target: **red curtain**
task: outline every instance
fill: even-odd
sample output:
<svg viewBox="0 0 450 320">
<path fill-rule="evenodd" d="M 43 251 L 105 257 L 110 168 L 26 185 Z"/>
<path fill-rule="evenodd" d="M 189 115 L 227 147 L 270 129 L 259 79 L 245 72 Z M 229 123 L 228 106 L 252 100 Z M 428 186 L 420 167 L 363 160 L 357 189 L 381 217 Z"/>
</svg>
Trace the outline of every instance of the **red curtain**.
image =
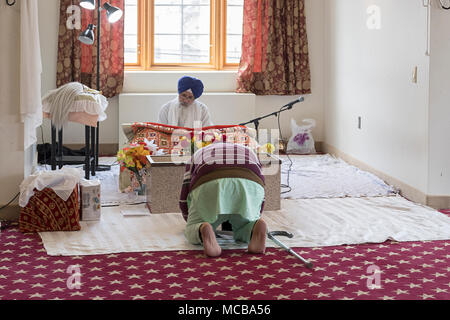
<svg viewBox="0 0 450 320">
<path fill-rule="evenodd" d="M 238 73 L 237 84 L 237 92 L 252 92 L 258 95 L 294 95 L 311 93 L 310 70 L 309 63 L 304 0 L 244 0 L 244 6 L 242 52 Z"/>
<path fill-rule="evenodd" d="M 112 24 L 108 22 L 105 11 L 101 9 L 100 84 L 100 88 L 97 88 L 97 29 L 94 27 L 95 40 L 93 45 L 83 44 L 77 39 L 81 32 L 87 28 L 88 24 L 98 25 L 97 18 L 97 9 L 93 10 L 89 10 L 82 8 L 79 4 L 81 0 L 60 0 L 60 14 L 59 29 L 57 75 L 57 87 L 73 81 L 80 82 L 94 89 L 99 89 L 105 97 L 112 97 L 120 93 L 123 87 L 124 65 L 124 17 Z M 124 0 L 112 0 L 104 1 L 98 0 L 102 6 L 105 2 L 124 10 Z M 77 21 L 82 22 L 77 25 Z"/>
</svg>

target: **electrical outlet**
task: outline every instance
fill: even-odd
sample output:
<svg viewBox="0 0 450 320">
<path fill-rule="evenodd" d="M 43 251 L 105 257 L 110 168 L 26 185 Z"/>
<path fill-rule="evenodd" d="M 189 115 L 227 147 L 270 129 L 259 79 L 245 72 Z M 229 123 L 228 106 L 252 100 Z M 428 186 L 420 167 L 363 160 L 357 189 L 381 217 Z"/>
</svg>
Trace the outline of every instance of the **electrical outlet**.
<svg viewBox="0 0 450 320">
<path fill-rule="evenodd" d="M 358 129 L 361 129 L 361 116 L 358 116 Z"/>
</svg>

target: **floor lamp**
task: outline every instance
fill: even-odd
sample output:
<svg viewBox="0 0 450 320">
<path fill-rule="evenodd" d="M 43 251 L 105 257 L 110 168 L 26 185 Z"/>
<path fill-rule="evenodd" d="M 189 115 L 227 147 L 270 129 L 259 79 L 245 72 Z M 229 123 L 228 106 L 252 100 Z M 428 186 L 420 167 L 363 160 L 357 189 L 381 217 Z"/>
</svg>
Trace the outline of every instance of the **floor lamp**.
<svg viewBox="0 0 450 320">
<path fill-rule="evenodd" d="M 123 13 L 121 9 L 110 5 L 109 3 L 104 3 L 102 7 L 100 4 L 101 0 L 98 1 L 96 6 L 96 0 L 85 0 L 80 2 L 80 6 L 84 8 L 89 10 L 93 10 L 97 8 L 97 21 L 98 25 L 89 24 L 86 30 L 81 33 L 78 39 L 83 43 L 89 45 L 93 45 L 95 38 L 94 32 L 93 28 L 97 27 L 97 68 L 96 87 L 97 91 L 101 91 L 100 88 L 100 47 L 101 43 L 100 39 L 101 33 L 101 11 L 103 8 L 106 12 L 107 18 L 109 23 L 115 23 L 121 18 Z M 100 166 L 98 163 L 99 147 L 99 122 L 97 122 L 96 135 L 96 140 L 95 161 L 96 171 L 102 171 L 111 170 L 111 166 L 105 165 Z"/>
</svg>

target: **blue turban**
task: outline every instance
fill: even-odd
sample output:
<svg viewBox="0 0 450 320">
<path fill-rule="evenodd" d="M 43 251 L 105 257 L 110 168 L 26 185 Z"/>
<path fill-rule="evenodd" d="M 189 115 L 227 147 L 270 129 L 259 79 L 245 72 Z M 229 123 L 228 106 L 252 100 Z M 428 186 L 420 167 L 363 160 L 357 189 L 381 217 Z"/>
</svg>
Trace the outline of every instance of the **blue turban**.
<svg viewBox="0 0 450 320">
<path fill-rule="evenodd" d="M 187 90 L 191 89 L 192 92 L 195 98 L 196 99 L 202 95 L 204 87 L 202 81 L 196 78 L 188 76 L 184 76 L 178 80 L 178 92 L 179 94 Z"/>
</svg>

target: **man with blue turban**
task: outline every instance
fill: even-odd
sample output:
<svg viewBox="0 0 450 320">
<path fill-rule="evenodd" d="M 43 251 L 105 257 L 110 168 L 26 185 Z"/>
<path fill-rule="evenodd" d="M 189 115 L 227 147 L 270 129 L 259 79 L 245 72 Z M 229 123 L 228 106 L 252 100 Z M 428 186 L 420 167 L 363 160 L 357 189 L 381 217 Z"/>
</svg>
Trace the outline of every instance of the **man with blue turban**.
<svg viewBox="0 0 450 320">
<path fill-rule="evenodd" d="M 159 123 L 175 126 L 193 128 L 196 121 L 201 122 L 201 127 L 205 127 L 213 125 L 211 121 L 209 112 L 207 106 L 201 102 L 196 100 L 198 98 L 202 95 L 204 87 L 202 81 L 196 78 L 188 76 L 184 76 L 178 80 L 178 97 L 170 101 L 162 106 L 159 113 Z"/>
</svg>

